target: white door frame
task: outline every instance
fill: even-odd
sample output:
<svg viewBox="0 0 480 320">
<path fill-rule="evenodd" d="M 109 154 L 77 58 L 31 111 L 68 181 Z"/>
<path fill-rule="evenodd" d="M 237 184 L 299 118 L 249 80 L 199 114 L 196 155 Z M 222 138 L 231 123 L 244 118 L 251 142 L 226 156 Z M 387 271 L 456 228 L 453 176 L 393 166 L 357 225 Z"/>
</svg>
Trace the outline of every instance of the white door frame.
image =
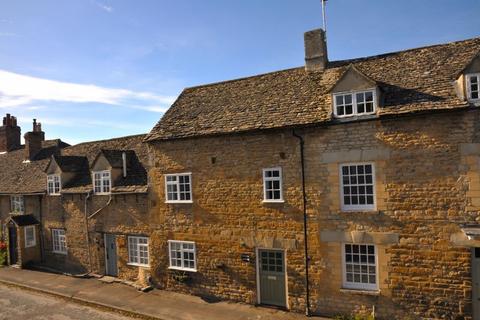
<svg viewBox="0 0 480 320">
<path fill-rule="evenodd" d="M 287 263 L 287 249 L 275 248 L 256 247 L 255 249 L 256 261 L 256 271 L 257 293 L 257 304 L 259 305 L 261 304 L 261 300 L 260 277 L 260 262 L 261 264 L 259 253 L 260 250 L 278 251 L 282 251 L 284 253 L 283 256 L 285 280 L 285 295 L 286 309 L 290 309 L 289 303 L 288 286 Z"/>
</svg>

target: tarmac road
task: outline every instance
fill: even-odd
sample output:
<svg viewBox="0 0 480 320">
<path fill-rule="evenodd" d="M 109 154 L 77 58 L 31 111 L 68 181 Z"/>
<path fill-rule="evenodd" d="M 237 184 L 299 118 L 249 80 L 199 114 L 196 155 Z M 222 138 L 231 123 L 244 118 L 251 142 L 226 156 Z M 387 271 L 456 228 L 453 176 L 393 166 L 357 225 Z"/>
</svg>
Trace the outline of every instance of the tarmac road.
<svg viewBox="0 0 480 320">
<path fill-rule="evenodd" d="M 68 301 L 42 294 L 7 286 L 0 284 L 0 320 L 93 320 L 124 320 L 135 319 L 81 305 Z"/>
</svg>

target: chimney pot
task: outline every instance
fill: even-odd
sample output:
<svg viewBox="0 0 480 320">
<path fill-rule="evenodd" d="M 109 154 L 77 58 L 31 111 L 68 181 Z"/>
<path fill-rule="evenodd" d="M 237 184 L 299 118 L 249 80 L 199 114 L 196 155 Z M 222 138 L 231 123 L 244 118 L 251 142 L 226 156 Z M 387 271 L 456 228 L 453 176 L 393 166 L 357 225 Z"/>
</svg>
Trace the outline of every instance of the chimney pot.
<svg viewBox="0 0 480 320">
<path fill-rule="evenodd" d="M 41 128 L 41 124 L 36 122 L 36 119 L 33 119 L 33 131 L 28 132 L 24 135 L 25 143 L 25 153 L 26 159 L 33 160 L 38 153 L 42 148 L 42 144 L 45 139 L 45 135 Z"/>
<path fill-rule="evenodd" d="M 11 151 L 20 148 L 21 144 L 20 142 L 21 134 L 21 129 L 17 126 L 16 117 L 12 117 L 8 112 L 4 118 L 3 116 L 3 126 L 0 127 L 0 152 Z"/>
<path fill-rule="evenodd" d="M 304 33 L 304 37 L 305 53 L 305 69 L 308 71 L 324 71 L 326 67 L 328 62 L 327 47 L 325 31 L 322 29 L 316 29 Z"/>
</svg>

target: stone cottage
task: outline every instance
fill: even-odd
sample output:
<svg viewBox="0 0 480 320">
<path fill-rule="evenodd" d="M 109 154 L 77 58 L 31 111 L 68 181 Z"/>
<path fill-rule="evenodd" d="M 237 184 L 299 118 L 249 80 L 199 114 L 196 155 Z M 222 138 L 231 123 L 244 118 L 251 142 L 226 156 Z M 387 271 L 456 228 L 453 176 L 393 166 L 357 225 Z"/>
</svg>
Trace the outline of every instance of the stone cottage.
<svg viewBox="0 0 480 320">
<path fill-rule="evenodd" d="M 131 136 L 108 140 L 88 142 L 71 146 L 59 140 L 46 140 L 40 124 L 34 120 L 32 131 L 25 134 L 25 145 L 20 144 L 20 131 L 15 118 L 7 114 L 0 129 L 0 218 L 2 226 L 2 239 L 8 243 L 8 261 L 10 265 L 27 266 L 34 264 L 48 266 L 61 271 L 74 274 L 95 273 L 114 276 L 147 284 L 150 262 L 149 247 L 157 219 L 149 214 L 147 175 L 148 165 L 147 146 L 143 143 L 144 135 Z"/>
<path fill-rule="evenodd" d="M 367 312 L 383 319 L 425 318 L 480 319 L 479 289 L 480 261 L 480 215 L 480 128 L 479 124 L 480 38 L 351 60 L 328 61 L 324 31 L 314 30 L 305 34 L 306 63 L 303 67 L 185 89 L 174 104 L 146 137 L 153 158 L 150 172 L 151 192 L 156 201 L 152 208 L 162 230 L 157 242 L 155 276 L 165 289 L 325 315 Z"/>
</svg>

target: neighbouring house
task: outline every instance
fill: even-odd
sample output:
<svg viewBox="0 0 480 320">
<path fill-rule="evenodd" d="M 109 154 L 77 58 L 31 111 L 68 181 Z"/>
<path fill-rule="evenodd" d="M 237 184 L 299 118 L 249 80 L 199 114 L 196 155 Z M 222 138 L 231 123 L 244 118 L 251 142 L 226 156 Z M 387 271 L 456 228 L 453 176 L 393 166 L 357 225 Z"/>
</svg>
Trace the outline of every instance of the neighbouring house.
<svg viewBox="0 0 480 320">
<path fill-rule="evenodd" d="M 480 38 L 351 60 L 328 61 L 324 31 L 315 30 L 305 33 L 306 63 L 303 67 L 185 89 L 174 104 L 145 138 L 153 158 L 149 176 L 152 196 L 156 200 L 151 209 L 161 222 L 155 249 L 156 256 L 154 277 L 165 289 L 255 304 L 272 305 L 292 310 L 329 315 L 367 312 L 383 319 L 429 318 L 480 319 L 479 285 L 480 269 L 480 110 Z"/>
<path fill-rule="evenodd" d="M 67 273 L 95 273 L 115 276 L 145 284 L 148 282 L 150 261 L 149 246 L 159 220 L 149 213 L 147 176 L 148 162 L 147 146 L 143 143 L 144 135 L 131 136 L 107 140 L 88 142 L 71 146 L 59 140 L 46 140 L 40 124 L 34 120 L 33 131 L 25 134 L 25 145 L 20 144 L 20 131 L 15 118 L 7 114 L 0 129 L 0 220 L 2 227 L 2 238 L 8 242 L 8 261 L 10 265 L 27 266 L 34 264 L 48 266 Z"/>
</svg>

